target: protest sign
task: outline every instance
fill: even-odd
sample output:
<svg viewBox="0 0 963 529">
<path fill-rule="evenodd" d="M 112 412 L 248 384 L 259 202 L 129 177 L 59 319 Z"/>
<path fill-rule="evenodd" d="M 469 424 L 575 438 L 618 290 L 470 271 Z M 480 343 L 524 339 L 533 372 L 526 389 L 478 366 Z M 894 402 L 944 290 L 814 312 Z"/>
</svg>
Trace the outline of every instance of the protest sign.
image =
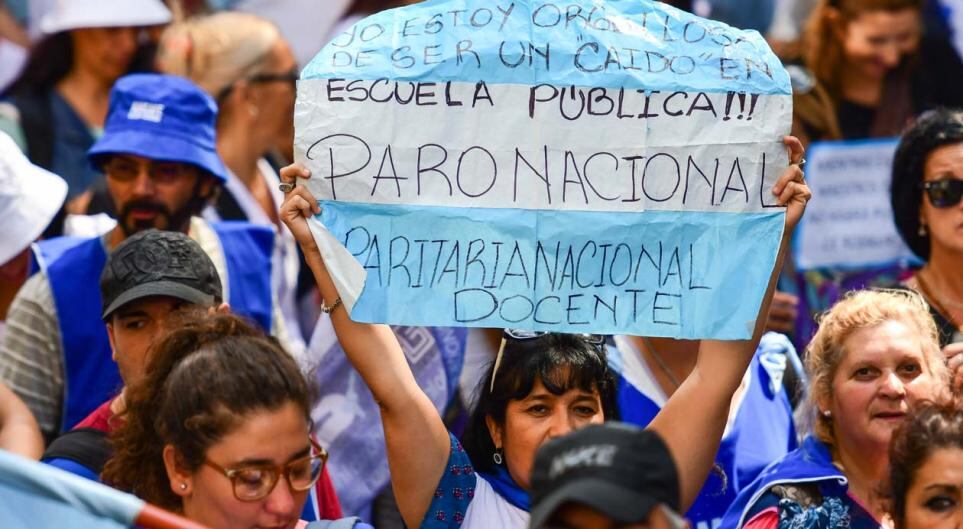
<svg viewBox="0 0 963 529">
<path fill-rule="evenodd" d="M 308 184 L 324 208 L 314 233 L 353 320 L 414 325 L 517 327 L 550 331 L 619 333 L 696 338 L 747 339 L 771 273 L 782 232 L 784 210 L 776 205 L 770 188 L 789 161 L 781 140 L 792 120 L 789 77 L 757 32 L 744 32 L 651 1 L 435 0 L 370 16 L 330 42 L 302 72 L 296 110 L 296 160 L 313 171 Z"/>
<path fill-rule="evenodd" d="M 813 194 L 813 200 L 798 228 L 794 242 L 794 253 L 797 269 L 804 270 L 827 268 L 834 269 L 869 269 L 913 262 L 916 258 L 899 235 L 894 223 L 890 199 L 890 189 L 892 162 L 898 139 L 817 142 L 810 146 L 807 155 L 806 177 Z"/>
</svg>

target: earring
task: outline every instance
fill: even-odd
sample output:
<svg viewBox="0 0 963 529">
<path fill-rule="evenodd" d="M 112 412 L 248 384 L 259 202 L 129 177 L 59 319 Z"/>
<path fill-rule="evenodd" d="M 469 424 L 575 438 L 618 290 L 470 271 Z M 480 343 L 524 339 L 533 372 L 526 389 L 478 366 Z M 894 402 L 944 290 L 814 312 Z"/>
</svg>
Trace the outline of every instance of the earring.
<svg viewBox="0 0 963 529">
<path fill-rule="evenodd" d="M 182 482 L 179 486 L 180 490 L 185 491 L 187 490 L 187 484 Z"/>
<path fill-rule="evenodd" d="M 921 237 L 926 237 L 928 233 L 926 225 L 921 222 L 918 231 L 918 235 Z"/>
<path fill-rule="evenodd" d="M 492 459 L 493 457 L 493 462 L 497 465 L 501 465 L 503 462 L 502 450 L 498 447 L 493 454 Z"/>
<path fill-rule="evenodd" d="M 253 105 L 249 105 L 249 113 L 252 118 L 256 118 L 258 116 L 259 112 L 259 108 Z"/>
<path fill-rule="evenodd" d="M 832 416 L 832 412 L 829 410 L 825 410 L 821 412 L 824 417 L 829 418 Z"/>
</svg>

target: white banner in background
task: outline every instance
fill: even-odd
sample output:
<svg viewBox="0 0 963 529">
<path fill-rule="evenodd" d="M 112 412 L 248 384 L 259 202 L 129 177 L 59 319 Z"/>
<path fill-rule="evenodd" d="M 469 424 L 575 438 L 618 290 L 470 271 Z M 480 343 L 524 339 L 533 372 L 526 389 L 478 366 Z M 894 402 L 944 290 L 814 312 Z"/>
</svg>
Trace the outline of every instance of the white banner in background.
<svg viewBox="0 0 963 529">
<path fill-rule="evenodd" d="M 901 238 L 895 227 L 890 199 L 891 166 L 898 139 L 813 143 L 807 154 L 806 179 L 814 195 L 796 233 L 794 253 L 797 267 L 802 270 L 821 268 L 871 268 L 911 261 L 916 259 Z"/>
</svg>

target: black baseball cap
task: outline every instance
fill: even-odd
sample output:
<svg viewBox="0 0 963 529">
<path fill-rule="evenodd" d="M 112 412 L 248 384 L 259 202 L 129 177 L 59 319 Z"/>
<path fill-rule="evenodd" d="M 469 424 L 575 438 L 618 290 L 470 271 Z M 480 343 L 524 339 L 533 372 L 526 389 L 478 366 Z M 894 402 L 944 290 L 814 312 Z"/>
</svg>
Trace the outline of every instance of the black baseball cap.
<svg viewBox="0 0 963 529">
<path fill-rule="evenodd" d="M 196 305 L 213 306 L 221 303 L 223 298 L 221 280 L 210 258 L 197 243 L 183 233 L 152 229 L 135 234 L 119 244 L 109 256 L 100 279 L 100 285 L 103 302 L 102 318 L 106 320 L 118 308 L 133 301 L 147 297 L 158 296 L 174 297 Z"/>
<path fill-rule="evenodd" d="M 531 478 L 531 529 L 538 529 L 544 526 L 558 508 L 568 503 L 583 504 L 623 524 L 644 522 L 654 507 L 663 503 L 675 512 L 679 510 L 679 484 L 676 466 L 669 450 L 662 438 L 654 432 L 623 423 L 611 422 L 583 428 L 545 444 L 537 453 Z"/>
</svg>

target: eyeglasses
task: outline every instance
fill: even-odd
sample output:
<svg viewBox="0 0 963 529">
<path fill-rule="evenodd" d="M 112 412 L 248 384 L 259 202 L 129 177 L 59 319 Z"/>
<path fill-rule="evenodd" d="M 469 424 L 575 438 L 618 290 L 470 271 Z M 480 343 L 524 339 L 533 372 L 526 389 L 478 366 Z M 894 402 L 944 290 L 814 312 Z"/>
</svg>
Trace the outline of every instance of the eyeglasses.
<svg viewBox="0 0 963 529">
<path fill-rule="evenodd" d="M 495 378 L 501 363 L 506 345 L 509 340 L 518 342 L 536 340 L 553 333 L 541 331 L 531 331 L 519 329 L 504 329 L 503 336 L 496 358 L 492 374 L 490 385 L 490 393 L 494 388 Z M 576 334 L 572 336 L 577 336 L 600 351 L 605 347 L 605 336 L 597 334 Z"/>
<path fill-rule="evenodd" d="M 963 180 L 946 178 L 940 180 L 925 182 L 921 183 L 921 188 L 925 190 L 933 207 L 938 208 L 947 208 L 956 206 L 963 198 Z"/>
<path fill-rule="evenodd" d="M 241 501 L 248 502 L 260 500 L 269 495 L 274 489 L 281 476 L 285 476 L 292 490 L 302 492 L 308 490 L 316 483 L 322 472 L 328 458 L 328 452 L 312 439 L 309 439 L 311 445 L 312 453 L 281 466 L 261 465 L 253 465 L 230 469 L 226 469 L 208 460 L 204 460 L 204 464 L 224 474 L 232 482 L 234 497 Z"/>
<path fill-rule="evenodd" d="M 253 83 L 285 82 L 295 86 L 299 76 L 299 71 L 296 66 L 287 72 L 277 73 L 264 73 L 252 75 L 247 78 L 248 82 Z"/>
<path fill-rule="evenodd" d="M 252 84 L 278 82 L 284 82 L 290 84 L 292 88 L 296 88 L 296 83 L 299 78 L 299 69 L 295 67 L 286 72 L 264 73 L 255 74 L 244 78 L 247 82 Z M 221 103 L 230 93 L 234 89 L 236 82 L 234 82 L 225 87 L 220 91 L 215 99 Z"/>
<path fill-rule="evenodd" d="M 186 176 L 197 174 L 194 166 L 186 163 L 161 161 L 147 163 L 146 172 L 153 182 L 161 184 L 172 184 Z M 129 182 L 134 180 L 141 174 L 142 165 L 135 161 L 122 158 L 113 158 L 103 165 L 104 172 L 108 177 L 121 182 Z"/>
</svg>

